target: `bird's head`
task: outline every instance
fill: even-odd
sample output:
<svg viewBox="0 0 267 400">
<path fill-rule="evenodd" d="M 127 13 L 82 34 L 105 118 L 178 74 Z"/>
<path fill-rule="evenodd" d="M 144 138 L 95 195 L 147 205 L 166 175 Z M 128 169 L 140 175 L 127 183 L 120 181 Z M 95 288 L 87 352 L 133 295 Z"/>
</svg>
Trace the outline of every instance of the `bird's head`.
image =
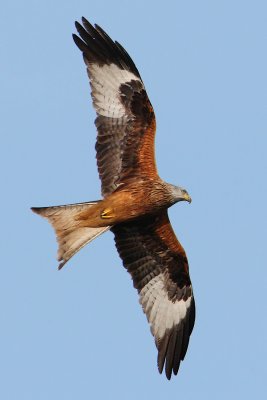
<svg viewBox="0 0 267 400">
<path fill-rule="evenodd" d="M 180 201 L 186 201 L 190 203 L 191 203 L 192 200 L 190 196 L 186 190 L 178 186 L 173 185 L 169 185 L 171 195 L 173 202 L 173 204 Z"/>
</svg>

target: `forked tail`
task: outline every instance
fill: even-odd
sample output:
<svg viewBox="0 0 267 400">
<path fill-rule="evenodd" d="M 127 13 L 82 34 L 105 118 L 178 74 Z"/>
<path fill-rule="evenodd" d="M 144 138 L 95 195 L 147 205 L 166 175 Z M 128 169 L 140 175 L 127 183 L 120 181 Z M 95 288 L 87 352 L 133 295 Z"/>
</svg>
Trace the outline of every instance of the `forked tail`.
<svg viewBox="0 0 267 400">
<path fill-rule="evenodd" d="M 91 228 L 92 227 L 79 226 L 79 214 L 97 204 L 99 202 L 89 202 L 87 203 L 83 203 L 59 206 L 38 208 L 32 207 L 32 211 L 48 219 L 55 231 L 57 237 L 58 247 L 58 261 L 61 261 L 57 269 L 61 269 L 67 261 L 83 247 L 101 234 L 110 229 L 110 226 Z"/>
</svg>

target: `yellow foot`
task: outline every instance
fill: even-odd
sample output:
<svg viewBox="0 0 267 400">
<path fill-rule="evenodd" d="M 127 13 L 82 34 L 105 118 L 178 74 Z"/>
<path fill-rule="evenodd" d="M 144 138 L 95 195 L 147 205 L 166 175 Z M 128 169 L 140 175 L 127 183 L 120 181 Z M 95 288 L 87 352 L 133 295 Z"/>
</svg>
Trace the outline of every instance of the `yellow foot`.
<svg viewBox="0 0 267 400">
<path fill-rule="evenodd" d="M 105 209 L 101 212 L 101 218 L 104 219 L 109 219 L 114 217 L 115 216 L 114 213 L 113 209 L 107 208 Z"/>
</svg>

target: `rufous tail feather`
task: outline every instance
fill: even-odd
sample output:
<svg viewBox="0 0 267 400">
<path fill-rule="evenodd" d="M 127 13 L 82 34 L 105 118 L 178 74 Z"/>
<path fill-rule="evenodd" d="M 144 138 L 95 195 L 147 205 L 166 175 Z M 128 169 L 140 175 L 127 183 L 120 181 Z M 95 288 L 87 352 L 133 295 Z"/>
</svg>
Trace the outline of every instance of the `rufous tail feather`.
<svg viewBox="0 0 267 400">
<path fill-rule="evenodd" d="M 109 226 L 93 228 L 85 226 L 79 226 L 79 214 L 89 208 L 94 206 L 97 202 L 89 202 L 87 203 L 83 203 L 59 206 L 35 208 L 35 207 L 31 208 L 33 212 L 48 219 L 55 231 L 57 237 L 58 247 L 58 261 L 61 261 L 57 269 L 61 269 L 69 259 L 87 244 L 100 235 L 112 227 Z"/>
</svg>

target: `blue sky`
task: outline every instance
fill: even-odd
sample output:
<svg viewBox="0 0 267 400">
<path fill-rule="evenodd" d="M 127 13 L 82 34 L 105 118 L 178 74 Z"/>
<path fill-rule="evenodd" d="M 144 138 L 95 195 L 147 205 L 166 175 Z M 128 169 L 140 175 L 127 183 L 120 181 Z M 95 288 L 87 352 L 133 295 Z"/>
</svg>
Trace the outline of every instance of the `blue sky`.
<svg viewBox="0 0 267 400">
<path fill-rule="evenodd" d="M 267 92 L 266 20 L 267 6 L 265 1 L 121 1 L 42 1 L 6 1 L 1 7 L 1 169 L 2 179 L 1 202 L 1 279 L 0 286 L 1 318 L 0 397 L 5 400 L 104 399 L 160 399 L 164 398 L 209 399 L 263 398 L 266 392 L 267 322 L 266 292 L 267 288 L 266 254 Z M 193 198 L 192 204 L 178 204 L 170 209 L 170 217 L 176 233 L 188 254 L 197 307 L 197 318 L 188 353 L 177 377 L 170 382 L 157 373 L 155 345 L 132 283 L 117 254 L 111 233 L 105 234 L 76 255 L 61 272 L 57 271 L 55 236 L 50 226 L 30 211 L 30 206 L 52 205 L 93 200 L 100 198 L 100 187 L 95 162 L 95 116 L 89 95 L 89 86 L 82 58 L 71 38 L 75 21 L 83 15 L 102 26 L 112 37 L 122 43 L 134 60 L 141 74 L 157 116 L 156 154 L 159 173 L 166 181 L 186 187 Z"/>
</svg>

